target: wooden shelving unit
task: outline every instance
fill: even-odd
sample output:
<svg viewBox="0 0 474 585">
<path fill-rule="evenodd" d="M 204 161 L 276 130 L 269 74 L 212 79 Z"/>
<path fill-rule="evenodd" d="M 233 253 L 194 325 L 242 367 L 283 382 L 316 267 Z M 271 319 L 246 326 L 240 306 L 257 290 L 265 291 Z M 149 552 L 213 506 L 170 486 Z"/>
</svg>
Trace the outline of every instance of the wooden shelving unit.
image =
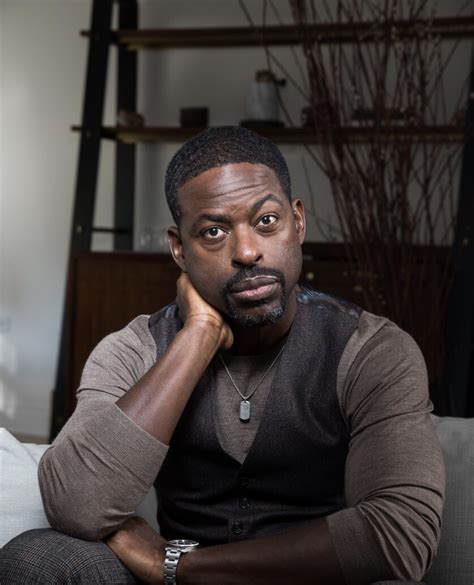
<svg viewBox="0 0 474 585">
<path fill-rule="evenodd" d="M 74 390 L 70 382 L 78 376 L 90 339 L 79 348 L 81 337 L 76 330 L 78 323 L 74 316 L 85 299 L 95 311 L 101 311 L 103 291 L 91 296 L 92 284 L 110 269 L 108 281 L 113 282 L 115 266 L 119 285 L 124 277 L 138 271 L 152 299 L 156 300 L 153 290 L 158 280 L 170 288 L 165 296 L 173 289 L 175 274 L 167 259 L 155 258 L 153 280 L 141 269 L 142 265 L 150 266 L 147 257 L 129 252 L 133 239 L 133 208 L 135 173 L 135 145 L 140 143 L 183 142 L 203 128 L 155 127 L 128 128 L 103 126 L 103 109 L 110 47 L 116 45 L 118 52 L 117 110 L 136 111 L 137 68 L 136 51 L 142 50 L 251 47 L 295 45 L 300 43 L 301 33 L 322 43 L 372 42 L 387 39 L 399 40 L 412 38 L 427 39 L 434 37 L 448 39 L 474 38 L 474 16 L 411 21 L 395 21 L 382 24 L 369 22 L 338 22 L 306 27 L 284 26 L 138 30 L 138 0 L 120 0 L 118 4 L 118 30 L 111 30 L 114 0 L 92 0 L 91 31 L 82 31 L 82 35 L 88 37 L 89 45 L 82 123 L 72 128 L 81 134 L 68 269 L 68 281 L 55 389 L 51 438 L 55 436 L 71 412 Z M 465 128 L 455 126 L 404 128 L 395 125 L 373 128 L 366 123 L 340 129 L 340 142 L 363 143 L 377 131 L 381 141 L 402 140 L 414 134 L 424 142 L 465 143 L 472 146 L 472 135 L 466 135 Z M 103 139 L 114 140 L 116 145 L 114 224 L 109 227 L 93 227 L 93 220 L 100 144 Z M 114 233 L 114 248 L 127 256 L 123 268 L 120 262 L 126 258 L 116 252 L 103 258 L 83 281 L 79 267 L 87 264 L 93 231 Z M 306 128 L 262 127 L 256 130 L 279 144 L 316 144 L 321 140 Z M 310 259 L 305 260 L 305 274 L 317 274 L 320 270 L 331 272 L 336 263 L 324 262 L 320 249 L 314 271 Z M 129 303 L 130 315 L 140 307 L 134 300 Z M 329 290 L 338 290 L 338 283 L 332 279 Z M 111 323 L 107 322 L 97 334 L 103 335 Z M 464 190 L 468 195 L 472 190 L 470 182 Z M 143 310 L 151 310 L 145 302 Z M 93 254 L 90 261 L 95 267 Z"/>
<path fill-rule="evenodd" d="M 457 39 L 474 36 L 474 16 L 464 16 L 412 21 L 404 20 L 385 23 L 359 22 L 341 22 L 299 27 L 293 26 L 239 27 L 167 29 L 121 29 L 110 32 L 110 41 L 127 50 L 160 49 L 254 47 L 263 45 L 288 46 L 300 44 L 302 30 L 310 37 L 323 43 L 349 43 L 362 40 L 370 43 L 387 35 L 399 39 L 407 38 L 439 36 L 445 39 Z M 376 132 L 380 132 L 383 140 L 402 140 L 409 135 L 417 134 L 424 142 L 460 143 L 465 140 L 465 129 L 461 126 L 424 127 L 408 129 L 394 126 L 381 129 L 373 129 L 366 125 L 341 128 L 339 136 L 343 142 L 364 143 Z M 158 127 L 128 128 L 120 127 L 101 127 L 101 137 L 132 145 L 140 143 L 181 142 L 190 138 L 204 128 Z M 321 140 L 308 128 L 274 128 L 262 127 L 255 130 L 280 144 L 317 144 Z M 80 126 L 73 126 L 72 130 L 81 132 L 86 129 Z M 82 36 L 90 37 L 91 31 L 81 31 Z"/>
<path fill-rule="evenodd" d="M 264 43 L 270 45 L 298 45 L 301 41 L 301 32 L 323 43 L 350 43 L 361 40 L 371 42 L 387 35 L 400 39 L 421 36 L 441 36 L 446 39 L 455 39 L 474 35 L 474 17 L 451 17 L 428 20 L 402 20 L 383 23 L 363 22 L 347 22 L 329 23 L 300 27 L 290 25 L 286 26 L 204 28 L 121 30 L 111 31 L 112 42 L 133 50 L 149 48 L 155 49 L 166 48 L 201 48 L 258 46 Z M 83 36 L 89 36 L 90 31 L 82 31 Z"/>
<path fill-rule="evenodd" d="M 464 126 L 434 126 L 414 127 L 410 128 L 391 126 L 377 128 L 352 126 L 354 127 L 342 127 L 339 132 L 339 137 L 342 142 L 353 143 L 363 143 L 373 139 L 374 133 L 378 132 L 382 141 L 398 141 L 417 136 L 421 141 L 429 143 L 462 143 L 466 138 Z M 135 144 L 147 142 L 183 142 L 202 131 L 204 127 L 186 128 L 169 126 L 132 128 L 124 127 L 112 127 L 102 127 L 101 134 L 103 138 L 120 141 L 125 144 Z M 281 144 L 316 144 L 322 142 L 311 129 L 300 127 L 263 127 L 253 129 L 268 138 Z M 71 130 L 80 132 L 84 129 L 79 126 L 73 126 Z"/>
</svg>

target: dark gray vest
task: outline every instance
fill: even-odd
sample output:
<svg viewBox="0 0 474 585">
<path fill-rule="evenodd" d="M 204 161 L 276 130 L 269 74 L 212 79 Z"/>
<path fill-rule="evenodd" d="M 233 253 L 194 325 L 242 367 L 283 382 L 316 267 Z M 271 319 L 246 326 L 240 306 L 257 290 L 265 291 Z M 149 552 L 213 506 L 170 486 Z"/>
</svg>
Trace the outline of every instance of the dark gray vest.
<svg viewBox="0 0 474 585">
<path fill-rule="evenodd" d="M 285 350 L 281 356 L 257 434 L 245 461 L 242 465 L 223 450 L 217 438 L 211 389 L 214 383 L 212 366 L 207 369 L 192 395 L 171 440 L 169 451 L 155 483 L 159 502 L 158 521 L 165 538 L 191 538 L 208 545 L 274 534 L 302 521 L 330 514 L 344 506 L 344 467 L 348 449 L 349 433 L 341 414 L 336 392 L 336 378 L 339 361 L 348 340 L 358 325 L 361 309 L 323 294 L 303 289 L 298 296 L 298 307 Z M 182 324 L 176 316 L 176 305 L 171 305 L 150 318 L 149 326 L 157 345 L 157 356 L 161 355 Z"/>
</svg>

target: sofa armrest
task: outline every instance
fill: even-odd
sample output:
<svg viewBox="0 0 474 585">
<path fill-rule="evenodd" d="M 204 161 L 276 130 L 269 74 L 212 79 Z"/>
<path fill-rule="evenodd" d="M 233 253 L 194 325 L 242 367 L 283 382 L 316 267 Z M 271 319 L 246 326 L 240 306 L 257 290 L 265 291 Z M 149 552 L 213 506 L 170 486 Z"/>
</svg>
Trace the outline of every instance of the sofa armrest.
<svg viewBox="0 0 474 585">
<path fill-rule="evenodd" d="M 0 428 L 0 547 L 20 533 L 33 528 L 43 528 L 49 526 L 43 509 L 37 476 L 37 466 L 43 452 L 47 449 L 47 445 L 24 444 L 20 442 L 5 429 Z"/>
<path fill-rule="evenodd" d="M 437 556 L 425 580 L 430 585 L 471 585 L 474 581 L 474 418 L 433 417 L 433 421 L 440 441 L 446 468 L 446 499 L 444 508 L 440 543 Z"/>
</svg>

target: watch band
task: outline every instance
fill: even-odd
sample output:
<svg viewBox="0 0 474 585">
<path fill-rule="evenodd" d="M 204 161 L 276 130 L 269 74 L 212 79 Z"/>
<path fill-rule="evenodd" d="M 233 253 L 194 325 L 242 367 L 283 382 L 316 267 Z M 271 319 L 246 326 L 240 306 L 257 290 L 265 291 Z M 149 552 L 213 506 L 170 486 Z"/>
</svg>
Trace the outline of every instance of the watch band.
<svg viewBox="0 0 474 585">
<path fill-rule="evenodd" d="M 198 542 L 191 540 L 180 539 L 178 540 L 174 540 L 168 541 L 165 547 L 164 574 L 164 585 L 176 585 L 176 576 L 178 564 L 181 555 L 190 552 L 199 546 Z"/>
<path fill-rule="evenodd" d="M 180 557 L 183 553 L 183 551 L 175 548 L 167 547 L 166 550 L 164 565 L 164 585 L 176 585 L 176 575 L 178 563 Z"/>
</svg>

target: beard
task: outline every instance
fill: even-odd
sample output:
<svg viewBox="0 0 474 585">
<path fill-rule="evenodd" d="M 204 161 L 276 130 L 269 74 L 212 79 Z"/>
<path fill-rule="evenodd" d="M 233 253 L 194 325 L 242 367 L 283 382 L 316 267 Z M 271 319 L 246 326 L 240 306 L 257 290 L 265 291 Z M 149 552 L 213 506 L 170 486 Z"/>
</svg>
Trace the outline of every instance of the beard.
<svg viewBox="0 0 474 585">
<path fill-rule="evenodd" d="M 228 280 L 222 288 L 220 292 L 223 298 L 227 308 L 227 314 L 231 321 L 238 325 L 245 327 L 260 327 L 276 323 L 285 314 L 287 300 L 286 287 L 286 280 L 284 275 L 281 271 L 270 268 L 265 268 L 255 267 L 253 268 L 244 268 Z M 268 299 L 261 299 L 254 301 L 249 301 L 236 307 L 232 301 L 231 290 L 234 286 L 242 281 L 257 276 L 274 276 L 280 285 L 280 292 L 279 305 L 257 315 L 249 314 L 246 310 L 268 305 L 271 301 Z"/>
</svg>

